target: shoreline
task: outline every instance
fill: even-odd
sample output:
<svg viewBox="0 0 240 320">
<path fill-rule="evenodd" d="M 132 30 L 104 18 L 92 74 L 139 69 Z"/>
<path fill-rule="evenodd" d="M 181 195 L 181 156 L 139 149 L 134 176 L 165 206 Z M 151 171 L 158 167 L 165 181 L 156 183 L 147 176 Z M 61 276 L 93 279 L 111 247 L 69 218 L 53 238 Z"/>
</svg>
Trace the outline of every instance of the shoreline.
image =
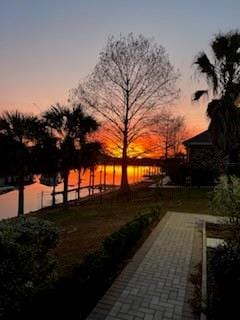
<svg viewBox="0 0 240 320">
<path fill-rule="evenodd" d="M 0 195 L 2 195 L 15 190 L 17 188 L 13 186 L 6 186 L 4 187 L 0 187 Z"/>
<path fill-rule="evenodd" d="M 77 206 L 88 201 L 90 201 L 98 198 L 107 194 L 116 192 L 119 190 L 120 186 L 116 186 L 115 188 L 106 190 L 106 191 L 96 193 L 91 195 L 87 195 L 83 197 L 79 200 L 69 200 L 68 202 L 68 206 L 71 207 Z M 36 211 L 31 211 L 28 213 L 24 213 L 27 214 L 37 214 L 44 210 L 55 209 L 64 208 L 64 207 L 63 203 L 57 203 L 54 207 L 52 206 L 47 206 L 41 209 L 35 210 Z M 139 181 L 139 182 L 132 184 L 129 186 L 135 189 L 137 186 L 137 188 L 143 185 L 150 185 L 150 182 L 143 181 Z"/>
<path fill-rule="evenodd" d="M 84 196 L 78 200 L 79 199 L 69 200 L 68 203 L 68 207 L 75 207 L 79 206 L 84 203 L 97 199 L 101 198 L 110 193 L 113 193 L 118 191 L 120 186 L 118 185 L 113 188 L 101 192 L 97 192 L 93 194 Z M 27 215 L 37 216 L 39 214 L 44 213 L 44 211 L 49 210 L 59 209 L 63 209 L 64 207 L 63 203 L 61 202 L 62 203 L 57 203 L 53 206 L 49 205 L 38 209 L 29 211 L 24 213 L 24 216 Z M 138 182 L 130 185 L 131 189 L 134 189 L 138 188 L 143 185 L 148 185 L 148 186 L 152 183 L 149 181 L 140 181 Z M 1 193 L 2 190 L 0 188 L 0 196 L 9 192 L 16 190 L 16 188 L 11 186 L 11 189 L 8 188 L 7 191 L 4 187 L 4 191 L 5 192 Z M 0 218 L 0 221 L 6 219 L 13 219 L 18 217 L 16 212 L 16 215 L 8 217 L 4 217 Z"/>
<path fill-rule="evenodd" d="M 68 207 L 76 207 L 80 205 L 89 201 L 97 199 L 107 194 L 116 192 L 118 191 L 120 186 L 116 186 L 115 188 L 101 192 L 91 195 L 86 195 L 88 196 L 83 197 L 79 200 L 69 200 L 68 203 Z M 40 214 L 46 210 L 53 209 L 51 210 L 64 208 L 64 207 L 63 203 L 59 203 L 54 206 L 47 206 L 41 209 L 40 209 L 23 214 L 26 215 L 35 215 L 33 216 Z M 150 183 L 145 181 L 140 181 L 140 182 L 130 185 L 130 187 L 135 188 L 133 189 L 141 187 L 143 185 L 150 185 Z"/>
</svg>

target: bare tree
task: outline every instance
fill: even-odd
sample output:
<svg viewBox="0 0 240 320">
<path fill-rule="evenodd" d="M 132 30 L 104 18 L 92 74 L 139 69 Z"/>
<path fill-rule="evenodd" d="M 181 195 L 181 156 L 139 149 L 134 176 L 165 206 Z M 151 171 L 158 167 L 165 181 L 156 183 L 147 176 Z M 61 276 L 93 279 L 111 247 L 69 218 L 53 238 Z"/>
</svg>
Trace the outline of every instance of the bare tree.
<svg viewBox="0 0 240 320">
<path fill-rule="evenodd" d="M 175 115 L 169 110 L 163 108 L 161 112 L 154 117 L 151 122 L 152 123 L 153 131 L 156 135 L 158 142 L 155 146 L 160 149 L 166 160 L 170 155 L 175 155 L 180 151 L 179 148 L 181 146 L 182 142 L 185 138 L 186 134 L 185 124 L 185 120 L 183 116 Z"/>
<path fill-rule="evenodd" d="M 118 40 L 113 37 L 109 38 L 105 47 L 100 54 L 100 58 L 93 72 L 85 82 L 80 84 L 77 89 L 73 90 L 73 97 L 78 99 L 89 106 L 92 110 L 100 115 L 101 119 L 106 125 L 109 140 L 121 149 L 122 161 L 121 191 L 125 193 L 129 190 L 127 171 L 127 159 L 129 146 L 147 131 L 147 119 L 151 113 L 159 107 L 176 99 L 179 93 L 175 85 L 179 75 L 170 62 L 167 54 L 164 48 L 160 45 L 155 44 L 152 40 L 147 39 L 141 35 L 134 37 L 131 32 L 127 37 L 121 35 Z"/>
</svg>

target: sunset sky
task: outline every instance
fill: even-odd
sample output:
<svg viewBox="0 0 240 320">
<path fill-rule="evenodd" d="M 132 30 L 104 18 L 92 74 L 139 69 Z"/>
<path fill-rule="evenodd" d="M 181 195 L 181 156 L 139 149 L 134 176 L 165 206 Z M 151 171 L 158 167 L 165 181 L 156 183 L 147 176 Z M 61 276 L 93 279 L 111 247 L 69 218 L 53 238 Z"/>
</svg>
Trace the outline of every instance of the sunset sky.
<svg viewBox="0 0 240 320">
<path fill-rule="evenodd" d="M 197 132 L 207 127 L 204 104 L 195 105 L 191 104 L 191 94 L 201 85 L 196 82 L 191 65 L 194 57 L 199 51 L 208 49 L 208 45 L 214 34 L 239 28 L 240 24 L 240 0 L 234 0 L 171 0 L 167 1 L 159 0 L 53 0 L 0 0 L 0 111 L 14 109 L 38 113 L 56 102 L 66 102 L 70 88 L 77 87 L 78 81 L 91 72 L 97 61 L 99 52 L 104 46 L 108 37 L 112 35 L 127 34 L 131 32 L 154 38 L 156 42 L 163 45 L 168 52 L 172 63 L 179 69 L 182 75 L 179 85 L 182 90 L 182 95 L 175 108 L 178 113 L 185 115 L 189 128 Z"/>
</svg>

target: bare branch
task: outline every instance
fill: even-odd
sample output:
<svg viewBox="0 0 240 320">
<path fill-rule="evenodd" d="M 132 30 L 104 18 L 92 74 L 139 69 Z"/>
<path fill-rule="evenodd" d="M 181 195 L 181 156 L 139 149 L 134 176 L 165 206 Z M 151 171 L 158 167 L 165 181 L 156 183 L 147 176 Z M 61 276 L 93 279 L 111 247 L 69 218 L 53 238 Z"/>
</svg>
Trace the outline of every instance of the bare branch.
<svg viewBox="0 0 240 320">
<path fill-rule="evenodd" d="M 75 91 L 75 98 L 79 99 L 104 118 L 108 124 L 108 129 L 105 131 L 119 144 L 120 138 L 123 148 L 123 152 L 127 152 L 129 145 L 145 134 L 147 123 L 147 118 L 154 112 L 171 101 L 175 100 L 178 96 L 179 91 L 176 88 L 176 83 L 179 75 L 171 64 L 164 48 L 160 45 L 153 43 L 153 41 L 145 38 L 141 35 L 134 37 L 132 33 L 127 36 L 120 36 L 119 40 L 113 37 L 109 38 L 104 49 L 100 54 L 100 58 L 93 72 L 85 83 L 80 85 Z"/>
</svg>

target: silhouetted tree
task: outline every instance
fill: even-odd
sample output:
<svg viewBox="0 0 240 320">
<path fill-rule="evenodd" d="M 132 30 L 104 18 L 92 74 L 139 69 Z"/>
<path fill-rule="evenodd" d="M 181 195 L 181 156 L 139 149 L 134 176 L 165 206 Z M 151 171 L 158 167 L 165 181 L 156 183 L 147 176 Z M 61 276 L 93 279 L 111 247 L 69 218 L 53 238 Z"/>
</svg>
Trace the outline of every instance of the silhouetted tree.
<svg viewBox="0 0 240 320">
<path fill-rule="evenodd" d="M 210 122 L 209 129 L 213 143 L 229 157 L 229 162 L 239 162 L 240 138 L 240 114 L 238 109 L 240 88 L 240 35 L 239 31 L 232 31 L 225 34 L 221 33 L 215 36 L 210 45 L 211 48 L 212 58 L 209 58 L 205 52 L 202 52 L 195 58 L 194 63 L 199 74 L 204 76 L 207 82 L 209 88 L 195 92 L 193 99 L 195 101 L 199 100 L 203 94 L 209 94 L 211 99 L 212 99 L 207 108 L 207 114 L 211 121 Z"/>
<path fill-rule="evenodd" d="M 169 110 L 163 108 L 161 112 L 155 115 L 151 122 L 152 128 L 153 126 L 153 131 L 157 138 L 157 140 L 160 142 L 156 143 L 156 147 L 161 150 L 166 160 L 171 154 L 171 156 L 176 155 L 180 151 L 179 148 L 181 144 L 185 137 L 185 122 L 183 116 L 175 115 Z"/>
<path fill-rule="evenodd" d="M 77 150 L 76 149 L 75 160 L 75 166 L 74 164 L 75 170 L 77 167 L 78 173 L 78 199 L 80 199 L 80 195 L 81 175 L 81 171 L 86 171 L 87 169 L 92 170 L 95 168 L 101 158 L 102 152 L 102 147 L 100 143 L 95 141 L 93 142 L 86 142 L 81 144 L 81 148 Z"/>
<path fill-rule="evenodd" d="M 18 202 L 18 215 L 24 215 L 24 189 L 25 177 L 33 172 L 34 170 L 31 159 L 31 150 L 33 146 L 37 144 L 41 125 L 39 119 L 34 116 L 24 114 L 16 111 L 14 112 L 4 112 L 0 117 L 0 129 L 1 137 L 0 135 L 1 147 L 1 166 L 2 174 L 14 176 L 17 178 L 17 184 L 19 193 Z"/>
<path fill-rule="evenodd" d="M 122 193 L 127 193 L 129 189 L 127 173 L 127 156 L 129 146 L 147 130 L 147 119 L 151 113 L 161 106 L 174 100 L 178 96 L 178 91 L 175 87 L 178 76 L 170 62 L 167 53 L 163 47 L 146 38 L 141 35 L 134 37 L 132 33 L 127 36 L 120 36 L 118 40 L 113 37 L 109 38 L 105 47 L 100 54 L 100 58 L 93 72 L 85 83 L 81 83 L 77 89 L 72 91 L 74 99 L 79 99 L 94 112 L 100 116 L 101 120 L 105 122 L 109 140 L 122 150 L 122 166 L 121 189 Z"/>
<path fill-rule="evenodd" d="M 41 184 L 45 177 L 50 178 L 50 183 L 53 187 L 52 200 L 52 205 L 55 206 L 55 190 L 57 183 L 58 177 L 60 170 L 60 157 L 61 153 L 59 148 L 57 144 L 58 140 L 55 136 L 52 135 L 46 127 L 44 122 L 42 122 L 42 129 L 39 135 L 38 144 L 34 146 L 32 151 L 33 157 L 33 163 L 36 173 L 41 173 Z"/>
<path fill-rule="evenodd" d="M 88 135 L 93 132 L 97 130 L 98 124 L 95 119 L 85 114 L 81 105 L 79 104 L 74 105 L 71 107 L 61 106 L 60 104 L 56 104 L 43 114 L 43 117 L 45 121 L 47 126 L 51 132 L 54 137 L 57 138 L 57 145 L 60 151 L 60 162 L 59 166 L 63 177 L 64 184 L 63 201 L 66 206 L 68 202 L 68 179 L 70 170 L 75 168 L 78 150 L 81 150 L 82 145 L 86 144 Z"/>
</svg>

